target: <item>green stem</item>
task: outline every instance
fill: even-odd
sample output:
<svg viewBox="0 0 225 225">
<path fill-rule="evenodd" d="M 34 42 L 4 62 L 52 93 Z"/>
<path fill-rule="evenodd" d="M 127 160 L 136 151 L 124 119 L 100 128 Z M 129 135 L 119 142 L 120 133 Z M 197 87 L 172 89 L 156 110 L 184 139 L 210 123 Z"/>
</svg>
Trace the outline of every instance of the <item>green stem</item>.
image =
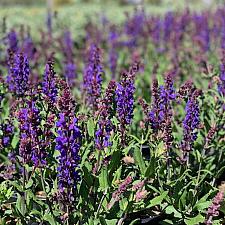
<svg viewBox="0 0 225 225">
<path fill-rule="evenodd" d="M 107 192 L 107 188 L 105 191 L 106 192 L 104 192 L 99 204 L 95 217 L 96 220 L 98 216 L 100 210 L 105 197 L 106 197 Z"/>
<path fill-rule="evenodd" d="M 41 182 L 43 191 L 44 191 L 46 197 L 46 201 L 49 208 L 51 214 L 54 219 L 54 223 L 55 223 L 55 219 L 56 220 L 54 215 L 53 210 L 51 206 L 51 204 L 47 195 L 46 188 L 45 187 L 43 173 L 42 169 L 40 169 Z"/>
<path fill-rule="evenodd" d="M 26 187 L 25 189 L 26 183 L 26 170 L 24 165 L 23 168 L 23 192 L 22 201 L 23 213 L 27 212 L 26 211 Z"/>
</svg>

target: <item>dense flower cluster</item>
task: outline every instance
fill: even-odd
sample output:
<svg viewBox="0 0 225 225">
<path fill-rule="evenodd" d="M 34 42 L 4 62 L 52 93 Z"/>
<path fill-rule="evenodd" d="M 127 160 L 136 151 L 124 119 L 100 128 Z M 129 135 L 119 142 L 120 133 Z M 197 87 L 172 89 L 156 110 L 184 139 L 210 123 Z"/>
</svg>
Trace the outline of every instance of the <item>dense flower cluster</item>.
<svg viewBox="0 0 225 225">
<path fill-rule="evenodd" d="M 176 96 L 175 89 L 174 90 L 172 75 L 174 75 L 170 72 L 169 72 L 166 77 L 165 81 L 165 85 L 160 87 L 160 92 L 159 111 L 159 115 L 158 113 L 159 119 L 160 129 L 162 130 L 163 134 L 163 139 L 167 149 L 167 151 L 171 148 L 173 139 L 172 132 L 172 119 L 173 115 L 172 108 L 172 101 L 175 100 Z"/>
<path fill-rule="evenodd" d="M 14 127 L 12 123 L 13 122 L 9 120 L 8 119 L 5 123 L 0 125 L 0 131 L 1 129 L 3 136 L 2 134 L 2 138 L 1 143 L 3 147 L 8 147 L 10 144 L 12 140 L 13 136 Z"/>
<path fill-rule="evenodd" d="M 52 60 L 51 61 L 50 59 L 46 65 L 43 80 L 42 86 L 43 92 L 46 95 L 50 102 L 55 103 L 56 101 L 58 91 L 56 85 L 56 80 L 55 73 Z"/>
<path fill-rule="evenodd" d="M 115 79 L 116 75 L 116 71 L 118 62 L 118 52 L 116 48 L 117 48 L 118 42 L 117 44 L 119 35 L 115 27 L 113 26 L 111 27 L 110 28 L 109 36 L 108 38 L 110 46 L 109 53 L 109 61 L 110 69 L 112 74 L 112 78 Z"/>
<path fill-rule="evenodd" d="M 73 41 L 71 36 L 71 32 L 69 31 L 65 31 L 64 34 L 62 46 L 65 59 L 64 69 L 64 73 L 67 80 L 71 87 L 72 86 L 73 86 L 75 81 L 76 75 L 77 77 L 76 70 L 76 66 L 74 62 L 74 56 L 73 45 Z"/>
<path fill-rule="evenodd" d="M 59 119 L 56 124 L 57 129 L 56 148 L 60 153 L 59 159 L 58 174 L 59 198 L 60 201 L 65 205 L 67 205 L 73 201 L 74 201 L 77 183 L 80 178 L 78 171 L 78 165 L 80 158 L 79 154 L 81 133 L 77 124 L 77 118 L 73 117 L 72 118 L 64 115 L 64 114 L 60 112 Z"/>
<path fill-rule="evenodd" d="M 60 87 L 62 90 L 60 97 L 59 95 L 58 101 L 57 101 L 60 112 L 61 112 L 66 116 L 70 116 L 71 118 L 74 114 L 75 110 L 75 102 L 72 96 L 72 94 L 70 88 L 67 83 L 68 82 L 62 81 L 59 82 Z"/>
<path fill-rule="evenodd" d="M 220 66 L 220 77 L 219 75 L 220 81 L 218 87 L 219 93 L 224 96 L 225 96 L 225 63 L 222 63 Z"/>
<path fill-rule="evenodd" d="M 15 53 L 17 52 L 18 48 L 18 41 L 17 32 L 16 34 L 15 30 L 11 30 L 8 34 L 8 43 L 9 49 Z"/>
<path fill-rule="evenodd" d="M 220 184 L 219 189 L 224 188 L 223 179 L 223 167 L 225 163 L 224 140 L 225 122 L 224 124 L 225 68 L 224 58 L 225 50 L 225 6 L 221 7 L 213 11 L 197 12 L 188 9 L 178 12 L 172 11 L 159 16 L 137 9 L 133 13 L 128 13 L 123 23 L 116 24 L 102 14 L 100 23 L 88 20 L 81 33 L 70 32 L 65 20 L 66 30 L 56 30 L 62 27 L 57 18 L 57 12 L 48 12 L 48 24 L 39 33 L 24 24 L 11 30 L 2 23 L 0 35 L 0 188 L 0 223 L 7 224 L 23 223 L 36 224 L 40 223 L 65 224 L 126 224 L 147 222 L 154 223 L 157 219 L 161 224 L 169 219 L 172 224 L 182 224 L 197 220 L 203 224 L 205 215 L 205 224 L 211 224 L 214 217 L 223 224 L 219 209 L 224 196 L 222 192 L 218 193 L 208 210 L 202 210 L 210 200 L 212 191 Z M 196 207 L 200 200 L 203 207 Z M 45 67 L 43 76 L 39 73 Z M 157 214 L 152 219 L 152 213 Z M 38 36 L 32 37 L 33 32 Z M 104 50 L 105 57 L 101 57 Z"/>
<path fill-rule="evenodd" d="M 188 154 L 192 149 L 193 144 L 194 142 L 197 138 L 197 134 L 196 130 L 198 127 L 200 123 L 200 111 L 199 107 L 198 98 L 201 93 L 199 90 L 195 90 L 189 98 L 185 108 L 186 114 L 186 115 L 183 121 L 183 133 L 184 137 L 181 146 L 183 153 L 182 160 L 185 161 L 187 160 Z"/>
<path fill-rule="evenodd" d="M 102 75 L 104 72 L 101 63 L 100 50 L 96 45 L 92 44 L 89 51 L 89 60 L 84 72 L 84 81 L 83 79 L 84 85 L 84 89 L 86 93 L 87 101 L 93 108 L 93 109 L 97 109 L 97 106 L 99 98 L 101 94 L 102 80 Z"/>
<path fill-rule="evenodd" d="M 21 53 L 22 54 L 18 54 L 14 55 L 13 59 L 14 60 L 10 62 L 10 66 L 9 73 L 7 77 L 7 81 L 9 88 L 9 90 L 16 94 L 17 96 L 21 96 L 24 95 L 28 88 L 28 80 L 30 71 L 27 57 Z"/>
<path fill-rule="evenodd" d="M 153 130 L 156 131 L 158 131 L 159 127 L 159 112 L 160 108 L 159 107 L 160 97 L 160 93 L 158 85 L 158 81 L 155 79 L 153 80 L 152 89 L 152 104 L 151 109 L 149 113 L 149 121 Z"/>
<path fill-rule="evenodd" d="M 23 46 L 22 47 L 24 53 L 25 51 L 27 58 L 28 56 L 29 61 L 30 60 L 34 59 L 34 56 L 36 52 L 37 51 L 33 41 L 30 35 L 28 34 L 27 38 L 26 36 L 23 42 Z"/>
<path fill-rule="evenodd" d="M 100 102 L 98 106 L 98 112 L 99 116 L 98 125 L 98 129 L 95 134 L 95 144 L 97 149 L 101 150 L 111 145 L 110 140 L 110 135 L 113 129 L 113 126 L 111 120 L 113 108 L 114 92 L 115 92 L 116 84 L 113 80 L 109 84 L 104 96 L 104 98 L 100 100 Z"/>
<path fill-rule="evenodd" d="M 130 125 L 133 117 L 134 97 L 134 90 L 135 92 L 134 82 L 135 76 L 139 68 L 139 65 L 140 64 L 136 63 L 130 67 L 129 71 L 127 71 L 122 73 L 121 82 L 117 83 L 116 94 L 116 106 L 117 116 L 120 123 L 119 128 L 121 135 L 122 142 L 125 143 L 125 134 L 127 126 Z"/>
<path fill-rule="evenodd" d="M 28 101 L 27 104 L 27 108 L 23 108 L 18 112 L 18 116 L 20 132 L 20 140 L 19 153 L 23 160 L 23 163 L 28 163 L 32 162 L 35 166 L 36 167 L 43 165 L 46 163 L 46 149 L 42 148 L 42 144 L 40 140 L 41 133 L 40 122 L 41 124 L 41 119 L 39 110 L 36 106 L 34 101 Z"/>
<path fill-rule="evenodd" d="M 72 62 L 67 62 L 69 63 L 65 64 L 64 72 L 67 80 L 70 85 L 72 86 L 74 83 L 76 76 L 76 67 L 74 63 Z"/>
</svg>

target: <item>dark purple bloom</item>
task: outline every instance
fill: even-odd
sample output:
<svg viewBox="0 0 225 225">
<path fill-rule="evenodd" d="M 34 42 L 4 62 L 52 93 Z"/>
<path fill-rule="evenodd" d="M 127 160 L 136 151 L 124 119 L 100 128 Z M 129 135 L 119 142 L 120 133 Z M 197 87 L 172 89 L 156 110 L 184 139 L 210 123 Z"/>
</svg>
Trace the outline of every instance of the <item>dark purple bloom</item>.
<svg viewBox="0 0 225 225">
<path fill-rule="evenodd" d="M 183 152 L 182 161 L 186 161 L 187 160 L 188 154 L 192 149 L 193 144 L 194 142 L 197 138 L 197 131 L 196 131 L 199 126 L 200 122 L 200 111 L 199 107 L 198 98 L 201 93 L 199 90 L 195 90 L 192 94 L 188 99 L 185 110 L 186 114 L 184 119 L 183 122 L 183 136 L 184 134 L 183 140 L 181 146 Z"/>
<path fill-rule="evenodd" d="M 160 101 L 160 91 L 158 86 L 158 82 L 155 78 L 153 81 L 152 88 L 152 100 L 151 109 L 149 113 L 149 121 L 154 132 L 157 132 L 159 128 L 159 113 L 160 109 L 159 105 Z"/>
<path fill-rule="evenodd" d="M 68 30 L 64 32 L 63 41 L 64 54 L 65 56 L 68 61 L 72 61 L 73 59 L 73 41 L 71 36 L 71 32 Z"/>
<path fill-rule="evenodd" d="M 75 198 L 75 194 L 77 183 L 80 178 L 78 171 L 78 165 L 80 158 L 79 154 L 81 133 L 77 124 L 77 118 L 73 117 L 66 116 L 60 112 L 59 119 L 56 124 L 57 129 L 56 148 L 60 153 L 59 159 L 58 174 L 59 198 L 60 202 L 67 206 L 73 202 Z"/>
<path fill-rule="evenodd" d="M 10 91 L 14 92 L 17 96 L 22 96 L 27 91 L 28 87 L 28 80 L 30 71 L 27 57 L 25 56 L 21 53 L 14 56 L 13 59 L 12 65 L 10 65 L 9 73 L 7 77 L 7 81 L 8 85 Z"/>
<path fill-rule="evenodd" d="M 109 59 L 110 69 L 112 74 L 112 78 L 115 78 L 116 77 L 117 61 L 118 57 L 118 53 L 115 48 L 116 47 L 112 47 L 109 51 Z"/>
<path fill-rule="evenodd" d="M 18 116 L 20 132 L 20 142 L 19 151 L 20 155 L 23 159 L 23 163 L 30 163 L 32 162 L 35 167 L 37 167 L 42 166 L 46 164 L 46 158 L 47 154 L 46 151 L 45 146 L 42 140 L 41 119 L 40 112 L 33 100 L 27 102 L 27 108 L 24 108 L 20 109 Z"/>
<path fill-rule="evenodd" d="M 72 86 L 73 86 L 75 81 L 76 75 L 77 77 L 76 70 L 76 66 L 74 62 L 73 42 L 71 35 L 71 32 L 68 30 L 64 32 L 64 35 L 62 41 L 62 46 L 65 59 L 64 68 L 64 72 L 66 79 L 71 87 Z"/>
<path fill-rule="evenodd" d="M 170 39 L 170 36 L 173 30 L 174 22 L 174 16 L 172 12 L 167 12 L 169 13 L 166 13 L 163 23 L 164 27 L 164 40 L 166 44 Z"/>
<path fill-rule="evenodd" d="M 87 96 L 86 97 L 87 102 L 91 105 L 93 109 L 97 109 L 98 100 L 99 100 L 101 94 L 102 82 L 102 75 L 104 72 L 101 63 L 100 53 L 100 49 L 98 48 L 93 44 L 92 44 L 90 48 L 89 55 L 89 60 L 87 65 L 85 69 L 84 75 L 84 79 L 83 83 L 85 92 Z"/>
<path fill-rule="evenodd" d="M 3 147 L 8 147 L 11 143 L 14 133 L 14 127 L 11 121 L 10 120 L 6 120 L 6 122 L 5 123 L 1 125 L 2 137 L 2 143 Z"/>
<path fill-rule="evenodd" d="M 144 11 L 142 10 L 135 10 L 134 14 L 131 16 L 128 15 L 127 21 L 125 23 L 125 33 L 131 37 L 133 38 L 137 38 L 138 35 L 142 34 L 144 27 L 145 22 L 145 18 L 146 16 Z"/>
<path fill-rule="evenodd" d="M 18 51 L 18 41 L 17 32 L 16 34 L 15 30 L 11 30 L 8 34 L 8 45 L 10 50 L 15 53 Z"/>
<path fill-rule="evenodd" d="M 225 96 L 225 63 L 222 63 L 220 66 L 220 73 L 219 77 L 220 79 L 220 83 L 218 85 L 218 90 L 221 95 Z"/>
<path fill-rule="evenodd" d="M 74 115 L 75 111 L 75 102 L 73 98 L 69 87 L 66 81 L 61 80 L 60 84 L 63 90 L 62 91 L 61 95 L 58 99 L 58 105 L 60 112 L 64 114 L 66 116 L 70 116 L 70 117 Z"/>
<path fill-rule="evenodd" d="M 112 75 L 113 80 L 115 77 L 115 75 L 117 67 L 118 52 L 117 52 L 116 48 L 118 44 L 117 42 L 118 42 L 119 35 L 117 31 L 116 32 L 116 27 L 114 26 L 113 25 L 110 29 L 108 40 L 109 42 L 109 62 L 110 68 Z"/>
<path fill-rule="evenodd" d="M 98 129 L 95 134 L 95 144 L 97 149 L 102 150 L 107 147 L 111 146 L 110 138 L 112 130 L 113 130 L 113 125 L 110 119 L 111 119 L 113 110 L 113 103 L 115 92 L 116 85 L 114 81 L 111 81 L 109 84 L 105 94 L 104 98 L 101 99 L 98 106 L 98 112 L 99 118 L 98 125 Z"/>
<path fill-rule="evenodd" d="M 76 68 L 75 64 L 71 62 L 72 63 L 68 62 L 70 63 L 65 64 L 64 71 L 67 82 L 71 85 L 69 86 L 73 86 L 75 79 L 77 75 L 76 74 Z"/>
<path fill-rule="evenodd" d="M 55 103 L 57 96 L 58 91 L 57 90 L 56 84 L 55 73 L 53 65 L 53 63 L 50 59 L 46 65 L 44 75 L 42 86 L 43 92 L 48 98 L 52 103 Z"/>
<path fill-rule="evenodd" d="M 190 80 L 188 81 L 187 81 L 182 85 L 181 86 L 178 91 L 178 93 L 177 97 L 181 98 L 182 99 L 186 98 L 187 97 L 191 94 L 193 93 L 194 89 L 195 89 L 192 81 Z"/>
<path fill-rule="evenodd" d="M 224 19 L 221 27 L 221 42 L 220 40 L 221 44 L 221 47 L 224 51 L 225 49 L 225 19 Z M 222 17 L 224 18 L 224 16 Z"/>
<path fill-rule="evenodd" d="M 130 125 L 133 117 L 134 99 L 134 95 L 133 97 L 135 90 L 134 81 L 136 72 L 138 71 L 139 65 L 135 63 L 132 67 L 130 67 L 129 71 L 122 73 L 122 77 L 120 82 L 117 84 L 116 93 L 116 106 L 117 116 L 120 123 L 119 128 L 120 132 L 122 136 L 122 141 L 124 145 L 125 142 L 125 132 L 128 125 Z"/>
<path fill-rule="evenodd" d="M 173 85 L 172 74 L 170 73 L 168 73 L 166 77 L 165 84 L 164 86 L 160 86 L 160 93 L 159 100 L 160 98 L 159 105 L 159 122 L 163 122 L 164 121 L 169 117 L 170 117 L 171 113 L 171 106 L 170 102 L 173 100 L 175 100 L 176 96 L 175 90 Z"/>
<path fill-rule="evenodd" d="M 23 43 L 23 50 L 26 55 L 27 56 L 29 60 L 33 59 L 34 55 L 36 51 L 36 49 L 34 45 L 34 43 L 30 35 L 28 35 L 25 39 Z"/>
<path fill-rule="evenodd" d="M 204 52 L 208 51 L 210 48 L 210 33 L 208 17 L 207 15 L 202 14 L 200 15 L 195 15 L 193 18 L 193 22 L 195 22 L 196 35 L 196 39 L 197 39 L 201 49 Z"/>
<path fill-rule="evenodd" d="M 166 75 L 165 84 L 166 85 L 158 87 L 158 83 L 156 80 L 153 82 L 152 95 L 153 99 L 151 109 L 149 113 L 149 120 L 152 128 L 154 132 L 161 130 L 163 134 L 163 138 L 164 142 L 166 145 L 167 149 L 171 149 L 172 139 L 173 141 L 172 132 L 172 102 L 176 97 L 176 93 L 173 84 L 172 75 L 174 75 L 170 72 Z"/>
</svg>

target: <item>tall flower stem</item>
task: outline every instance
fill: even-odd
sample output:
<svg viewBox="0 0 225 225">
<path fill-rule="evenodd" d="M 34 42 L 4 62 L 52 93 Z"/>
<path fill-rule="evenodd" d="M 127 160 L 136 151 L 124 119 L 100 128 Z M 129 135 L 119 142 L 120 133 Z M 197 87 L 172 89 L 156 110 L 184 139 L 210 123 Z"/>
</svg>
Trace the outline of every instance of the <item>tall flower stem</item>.
<svg viewBox="0 0 225 225">
<path fill-rule="evenodd" d="M 23 199 L 22 203 L 23 202 L 22 206 L 23 204 L 23 212 L 27 211 L 26 210 L 26 187 L 25 189 L 26 183 L 26 170 L 24 165 L 23 167 L 23 194 L 22 201 Z"/>
<path fill-rule="evenodd" d="M 55 218 L 51 204 L 47 195 L 47 194 L 44 182 L 43 170 L 41 168 L 40 170 L 40 174 L 41 180 L 42 188 L 46 197 L 46 201 L 49 208 L 51 214 L 54 219 L 55 222 Z"/>
</svg>

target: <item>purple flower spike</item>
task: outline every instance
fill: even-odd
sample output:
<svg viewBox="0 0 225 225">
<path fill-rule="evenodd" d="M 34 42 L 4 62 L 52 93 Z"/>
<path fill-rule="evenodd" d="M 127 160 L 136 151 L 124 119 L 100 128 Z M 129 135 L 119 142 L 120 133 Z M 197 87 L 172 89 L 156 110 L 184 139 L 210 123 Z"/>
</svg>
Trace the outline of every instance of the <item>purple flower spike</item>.
<svg viewBox="0 0 225 225">
<path fill-rule="evenodd" d="M 122 144 L 125 144 L 125 134 L 127 126 L 131 124 L 133 116 L 134 100 L 134 96 L 135 88 L 134 83 L 135 75 L 139 68 L 139 66 L 136 62 L 132 67 L 130 67 L 129 71 L 122 74 L 122 78 L 120 82 L 120 83 L 117 84 L 116 95 L 116 104 L 117 116 L 120 123 L 119 128 L 122 138 Z"/>
<path fill-rule="evenodd" d="M 73 117 L 66 116 L 60 112 L 59 119 L 56 124 L 57 129 L 56 148 L 60 153 L 59 160 L 58 172 L 59 200 L 61 202 L 66 206 L 71 205 L 75 198 L 75 194 L 77 183 L 80 179 L 79 174 L 77 170 L 80 158 L 79 154 L 81 133 L 77 124 L 77 118 Z"/>
<path fill-rule="evenodd" d="M 74 63 L 72 62 L 68 62 L 70 63 L 65 64 L 65 69 L 64 67 L 65 72 L 64 70 L 65 76 L 67 81 L 70 86 L 73 86 L 75 79 L 77 75 L 76 74 L 76 67 Z"/>
<path fill-rule="evenodd" d="M 97 109 L 98 101 L 100 97 L 101 93 L 102 83 L 102 75 L 104 72 L 101 63 L 100 53 L 100 49 L 93 44 L 90 49 L 89 54 L 89 61 L 87 67 L 85 68 L 83 86 L 84 84 L 84 90 L 87 96 L 86 97 L 87 102 L 91 105 L 93 109 Z"/>
<path fill-rule="evenodd" d="M 221 95 L 225 96 L 225 63 L 222 63 L 220 67 L 220 77 L 219 75 L 220 82 L 218 86 L 218 90 Z"/>
<path fill-rule="evenodd" d="M 111 132 L 113 129 L 113 125 L 110 119 L 111 119 L 112 115 L 113 107 L 113 103 L 115 92 L 115 90 L 116 86 L 115 81 L 111 81 L 109 84 L 104 97 L 100 102 L 98 106 L 98 112 L 99 118 L 98 125 L 98 129 L 95 134 L 95 144 L 97 149 L 102 150 L 107 147 L 111 146 L 110 138 L 111 134 Z"/>
<path fill-rule="evenodd" d="M 0 129 L 2 132 L 3 133 L 2 138 L 2 143 L 3 147 L 8 147 L 10 144 L 12 140 L 14 133 L 13 134 L 14 128 L 14 127 L 12 123 L 12 121 L 8 120 L 7 119 L 6 123 L 0 125 Z"/>
<path fill-rule="evenodd" d="M 23 160 L 23 163 L 33 163 L 35 167 L 39 167 L 45 165 L 46 163 L 46 154 L 47 156 L 46 149 L 42 147 L 41 136 L 41 119 L 39 110 L 36 106 L 34 101 L 28 101 L 27 104 L 27 108 L 22 108 L 19 112 L 18 116 L 20 132 L 20 140 L 19 153 Z"/>
<path fill-rule="evenodd" d="M 47 96 L 52 103 L 55 103 L 56 101 L 58 91 L 57 90 L 56 84 L 55 73 L 53 65 L 53 63 L 50 59 L 46 65 L 44 75 L 44 80 L 42 84 L 43 93 Z"/>
<path fill-rule="evenodd" d="M 182 142 L 181 147 L 183 154 L 181 161 L 186 161 L 188 158 L 188 154 L 192 149 L 194 141 L 197 139 L 197 133 L 196 129 L 199 127 L 200 121 L 200 112 L 198 100 L 197 98 L 200 96 L 201 92 L 202 91 L 196 90 L 195 90 L 189 98 L 185 108 L 186 114 L 186 115 L 183 121 L 183 133 L 184 137 Z"/>
<path fill-rule="evenodd" d="M 17 32 L 16 34 L 15 30 L 11 30 L 8 35 L 8 45 L 10 50 L 15 53 L 18 51 L 18 41 Z"/>
<path fill-rule="evenodd" d="M 13 62 L 10 63 L 13 65 L 10 65 L 9 73 L 7 77 L 7 81 L 8 85 L 10 91 L 14 92 L 17 96 L 23 96 L 27 90 L 28 88 L 28 80 L 30 71 L 27 57 L 25 56 L 21 53 L 22 54 L 18 54 L 13 57 Z"/>
</svg>

